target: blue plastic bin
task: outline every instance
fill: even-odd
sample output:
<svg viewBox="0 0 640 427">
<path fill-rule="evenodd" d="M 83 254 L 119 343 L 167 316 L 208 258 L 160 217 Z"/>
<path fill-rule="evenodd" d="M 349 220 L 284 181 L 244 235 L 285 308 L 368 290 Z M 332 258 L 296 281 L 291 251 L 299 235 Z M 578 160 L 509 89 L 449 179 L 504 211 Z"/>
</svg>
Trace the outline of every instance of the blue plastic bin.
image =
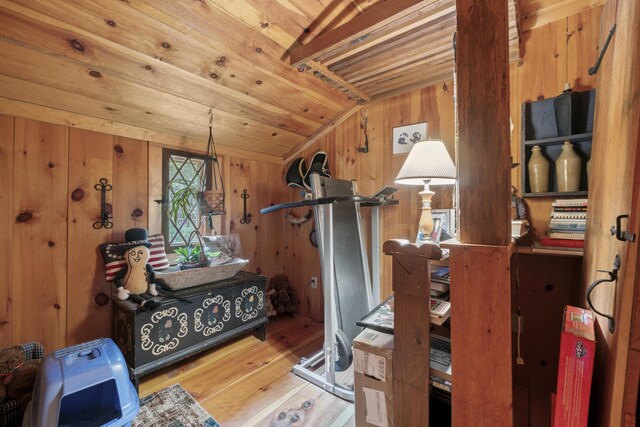
<svg viewBox="0 0 640 427">
<path fill-rule="evenodd" d="M 37 379 L 32 402 L 25 414 L 22 427 L 63 426 L 128 426 L 139 411 L 139 403 L 137 393 L 129 377 L 127 367 L 121 352 L 111 339 L 103 338 L 59 350 L 44 357 Z"/>
</svg>

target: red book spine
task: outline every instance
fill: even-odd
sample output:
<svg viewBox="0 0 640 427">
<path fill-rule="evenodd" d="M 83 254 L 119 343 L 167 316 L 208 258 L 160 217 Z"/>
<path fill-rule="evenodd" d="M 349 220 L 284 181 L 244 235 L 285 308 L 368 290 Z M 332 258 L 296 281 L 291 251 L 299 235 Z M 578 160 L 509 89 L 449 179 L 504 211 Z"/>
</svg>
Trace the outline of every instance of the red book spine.
<svg viewBox="0 0 640 427">
<path fill-rule="evenodd" d="M 548 237 L 543 236 L 539 238 L 541 246 L 546 246 L 565 247 L 576 248 L 584 248 L 584 240 L 560 239 L 556 239 Z"/>
</svg>

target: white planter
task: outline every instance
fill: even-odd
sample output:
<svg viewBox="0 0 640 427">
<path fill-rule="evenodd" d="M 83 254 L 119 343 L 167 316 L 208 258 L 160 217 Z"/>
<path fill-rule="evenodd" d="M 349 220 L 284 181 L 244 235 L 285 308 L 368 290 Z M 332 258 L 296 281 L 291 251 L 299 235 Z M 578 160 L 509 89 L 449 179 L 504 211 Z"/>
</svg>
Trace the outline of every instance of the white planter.
<svg viewBox="0 0 640 427">
<path fill-rule="evenodd" d="M 224 280 L 232 277 L 242 269 L 250 261 L 239 258 L 233 258 L 231 261 L 221 264 L 206 267 L 184 270 L 180 270 L 177 266 L 161 271 L 155 273 L 156 279 L 160 280 L 169 288 L 173 290 L 179 290 L 217 281 Z"/>
</svg>

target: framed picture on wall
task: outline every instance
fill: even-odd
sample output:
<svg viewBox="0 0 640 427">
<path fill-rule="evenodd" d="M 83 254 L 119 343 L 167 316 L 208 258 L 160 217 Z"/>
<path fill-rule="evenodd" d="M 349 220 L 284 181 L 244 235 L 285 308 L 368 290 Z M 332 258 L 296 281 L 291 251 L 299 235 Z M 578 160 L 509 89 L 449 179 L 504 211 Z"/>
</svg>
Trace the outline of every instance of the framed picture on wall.
<svg viewBox="0 0 640 427">
<path fill-rule="evenodd" d="M 428 124 L 425 121 L 424 123 L 420 123 L 393 128 L 393 154 L 408 153 L 416 142 L 422 141 L 427 139 Z"/>
</svg>

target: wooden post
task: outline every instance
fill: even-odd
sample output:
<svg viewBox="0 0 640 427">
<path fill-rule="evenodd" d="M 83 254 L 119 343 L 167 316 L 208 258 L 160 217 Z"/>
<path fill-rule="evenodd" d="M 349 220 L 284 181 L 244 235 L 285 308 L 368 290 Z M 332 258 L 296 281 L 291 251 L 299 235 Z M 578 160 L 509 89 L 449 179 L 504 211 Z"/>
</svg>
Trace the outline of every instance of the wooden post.
<svg viewBox="0 0 640 427">
<path fill-rule="evenodd" d="M 429 243 L 417 245 L 404 240 L 389 240 L 384 243 L 383 248 L 384 253 L 393 257 L 394 322 L 394 344 L 393 367 L 394 397 L 394 414 L 396 426 L 425 426 L 429 424 L 429 394 L 430 324 L 430 259 L 440 259 L 442 254 L 439 246 Z"/>
<path fill-rule="evenodd" d="M 457 145 L 457 166 L 459 178 L 460 243 L 467 243 L 505 246 L 510 243 L 510 174 L 511 166 L 510 153 L 509 110 L 508 25 L 507 1 L 495 1 L 457 0 L 456 65 L 456 100 L 458 140 Z"/>
<path fill-rule="evenodd" d="M 452 373 L 452 426 L 513 426 L 512 366 L 510 302 L 510 273 L 509 262 L 511 255 L 510 248 L 503 246 L 465 245 L 446 245 L 450 250 L 450 277 Z"/>
<path fill-rule="evenodd" d="M 456 55 L 457 165 L 459 176 L 460 245 L 450 245 L 451 275 L 452 419 L 453 426 L 513 426 L 512 367 L 510 313 L 510 246 L 511 237 L 510 198 L 509 78 L 508 55 L 508 18 L 507 1 L 457 0 Z"/>
</svg>

